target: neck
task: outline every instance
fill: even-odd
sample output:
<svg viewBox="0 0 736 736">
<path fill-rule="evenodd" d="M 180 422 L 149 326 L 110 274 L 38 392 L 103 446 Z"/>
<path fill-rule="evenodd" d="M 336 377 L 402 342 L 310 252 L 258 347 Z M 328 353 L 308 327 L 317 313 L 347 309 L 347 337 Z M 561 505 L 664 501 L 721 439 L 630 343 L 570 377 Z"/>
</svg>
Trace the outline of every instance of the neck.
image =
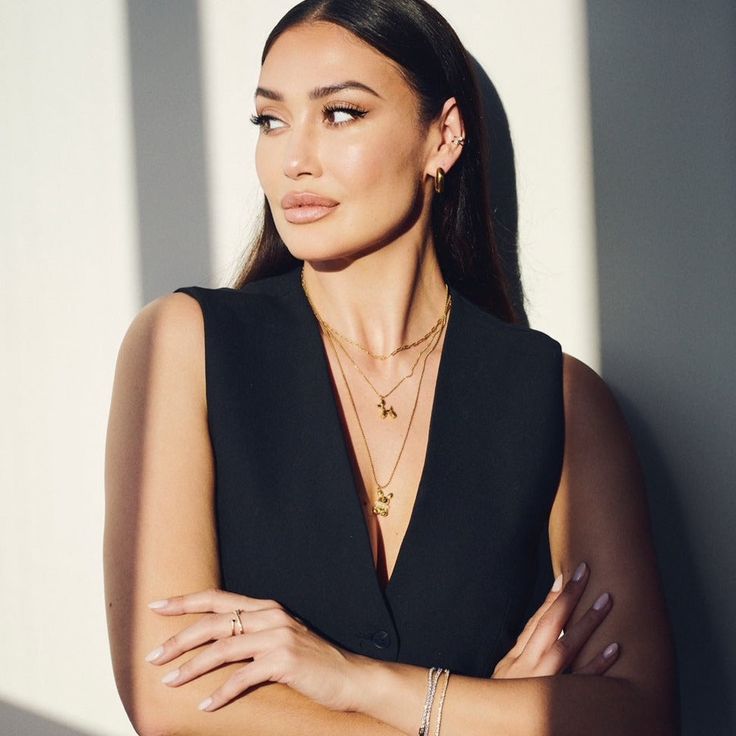
<svg viewBox="0 0 736 736">
<path fill-rule="evenodd" d="M 304 280 L 311 300 L 321 317 L 339 332 L 377 354 L 387 354 L 397 347 L 421 338 L 438 320 L 445 308 L 446 287 L 437 259 L 433 241 L 430 237 L 422 244 L 413 248 L 406 243 L 395 242 L 390 245 L 336 266 L 334 262 L 304 262 Z"/>
</svg>

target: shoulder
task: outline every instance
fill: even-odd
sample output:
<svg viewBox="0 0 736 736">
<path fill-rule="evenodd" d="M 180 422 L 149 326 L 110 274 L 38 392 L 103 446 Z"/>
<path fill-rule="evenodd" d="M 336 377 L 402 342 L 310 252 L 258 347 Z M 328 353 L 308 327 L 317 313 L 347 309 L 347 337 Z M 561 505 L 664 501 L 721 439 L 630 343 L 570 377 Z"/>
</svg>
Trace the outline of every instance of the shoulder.
<svg viewBox="0 0 736 736">
<path fill-rule="evenodd" d="M 278 312 L 295 292 L 300 288 L 299 269 L 293 269 L 284 273 L 261 278 L 247 283 L 239 288 L 225 286 L 217 287 L 208 287 L 196 285 L 178 287 L 173 294 L 191 302 L 190 306 L 199 305 L 205 325 L 209 322 L 234 319 L 238 321 L 258 320 Z"/>
<path fill-rule="evenodd" d="M 568 436 L 579 444 L 584 442 L 586 446 L 596 445 L 600 451 L 631 451 L 629 432 L 623 415 L 611 389 L 606 382 L 594 369 L 578 358 L 562 352 L 562 376 L 566 423 Z"/>
<path fill-rule="evenodd" d="M 562 351 L 561 344 L 552 335 L 524 324 L 510 323 L 483 309 L 460 293 L 457 289 L 453 289 L 453 302 L 462 309 L 464 325 L 471 329 L 480 342 L 492 346 L 501 346 L 501 352 L 507 355 L 525 355 L 529 357 L 546 357 L 561 370 Z"/>
<path fill-rule="evenodd" d="M 177 397 L 188 402 L 200 411 L 206 407 L 205 388 L 205 367 L 204 322 L 202 310 L 196 300 L 183 293 L 170 293 L 158 297 L 144 305 L 133 317 L 121 341 L 116 362 L 114 390 L 127 396 L 131 399 L 135 396 L 144 397 L 147 402 L 153 394 L 165 393 L 169 398 Z"/>
<path fill-rule="evenodd" d="M 161 354 L 177 354 L 188 353 L 201 342 L 199 338 L 202 332 L 203 318 L 201 308 L 196 300 L 184 293 L 179 292 L 162 295 L 146 304 L 133 318 L 122 341 L 121 350 L 133 350 Z"/>
</svg>

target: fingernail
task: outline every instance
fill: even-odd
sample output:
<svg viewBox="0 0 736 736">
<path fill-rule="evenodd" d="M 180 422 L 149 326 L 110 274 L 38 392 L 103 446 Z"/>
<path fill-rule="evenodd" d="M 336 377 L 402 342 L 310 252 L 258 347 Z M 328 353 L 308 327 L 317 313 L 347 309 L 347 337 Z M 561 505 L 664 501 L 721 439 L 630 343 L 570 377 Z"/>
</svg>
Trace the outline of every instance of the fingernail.
<svg viewBox="0 0 736 736">
<path fill-rule="evenodd" d="M 552 592 L 556 592 L 560 590 L 562 586 L 563 574 L 559 574 L 555 580 L 551 589 Z"/>
<path fill-rule="evenodd" d="M 586 562 L 581 562 L 575 571 L 573 578 L 573 582 L 579 582 L 585 574 L 586 566 Z"/>
<path fill-rule="evenodd" d="M 151 651 L 145 658 L 147 662 L 151 662 L 157 659 L 162 655 L 164 650 L 163 647 L 159 647 Z"/>
<path fill-rule="evenodd" d="M 200 710 L 206 710 L 212 703 L 213 702 L 211 697 L 206 698 L 206 699 L 199 703 L 198 708 Z"/>
<path fill-rule="evenodd" d="M 618 650 L 619 646 L 617 643 L 612 643 L 605 649 L 603 653 L 603 657 L 607 659 L 612 657 Z"/>
<path fill-rule="evenodd" d="M 152 609 L 157 609 L 165 607 L 168 603 L 168 600 L 158 600 L 152 602 L 148 604 L 148 607 Z"/>
<path fill-rule="evenodd" d="M 179 676 L 180 672 L 179 668 L 170 672 L 164 676 L 160 681 L 164 684 L 169 684 L 175 681 Z"/>
<path fill-rule="evenodd" d="M 600 610 L 604 608 L 607 604 L 610 598 L 610 594 L 606 592 L 597 599 L 593 605 L 593 609 Z"/>
</svg>

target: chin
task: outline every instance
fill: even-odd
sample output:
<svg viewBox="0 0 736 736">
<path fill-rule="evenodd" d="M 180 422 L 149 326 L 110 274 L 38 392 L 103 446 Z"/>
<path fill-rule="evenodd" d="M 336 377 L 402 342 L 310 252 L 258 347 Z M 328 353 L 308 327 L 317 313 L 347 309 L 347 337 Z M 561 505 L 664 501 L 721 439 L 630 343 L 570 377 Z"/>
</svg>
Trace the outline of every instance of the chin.
<svg viewBox="0 0 736 736">
<path fill-rule="evenodd" d="M 287 249 L 294 258 L 310 262 L 313 266 L 319 264 L 323 266 L 331 265 L 336 269 L 344 267 L 367 252 L 367 246 L 363 244 L 355 244 L 351 246 L 343 241 L 335 243 L 323 237 L 294 237 L 293 233 L 287 233 L 288 237 L 284 238 L 284 233 L 280 232 L 281 237 Z"/>
</svg>

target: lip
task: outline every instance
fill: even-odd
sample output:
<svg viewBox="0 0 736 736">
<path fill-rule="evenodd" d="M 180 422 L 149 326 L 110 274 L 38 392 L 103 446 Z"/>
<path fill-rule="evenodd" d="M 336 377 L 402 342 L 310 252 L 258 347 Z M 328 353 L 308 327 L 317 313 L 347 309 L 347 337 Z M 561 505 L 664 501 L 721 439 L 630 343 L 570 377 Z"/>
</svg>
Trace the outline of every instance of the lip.
<svg viewBox="0 0 736 736">
<path fill-rule="evenodd" d="M 321 219 L 332 212 L 339 204 L 336 200 L 318 195 L 310 192 L 297 192 L 293 191 L 286 194 L 281 201 L 285 219 L 290 223 L 301 224 L 314 222 Z"/>
<path fill-rule="evenodd" d="M 318 195 L 310 192 L 299 192 L 293 191 L 288 193 L 282 198 L 281 203 L 282 208 L 286 210 L 299 207 L 310 207 L 314 206 L 321 207 L 332 207 L 338 204 L 336 200 Z"/>
<path fill-rule="evenodd" d="M 296 224 L 302 224 L 314 222 L 321 219 L 337 209 L 337 205 L 331 206 L 296 206 L 284 210 L 284 217 L 288 222 Z"/>
</svg>

